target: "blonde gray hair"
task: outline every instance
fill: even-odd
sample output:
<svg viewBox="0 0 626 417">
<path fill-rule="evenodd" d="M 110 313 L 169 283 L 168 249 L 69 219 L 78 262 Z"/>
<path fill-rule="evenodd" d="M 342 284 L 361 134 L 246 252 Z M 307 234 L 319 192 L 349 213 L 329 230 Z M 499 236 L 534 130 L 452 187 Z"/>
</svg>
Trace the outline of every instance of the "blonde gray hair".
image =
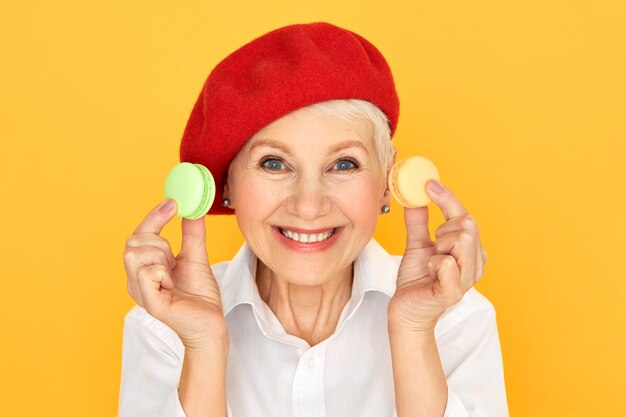
<svg viewBox="0 0 626 417">
<path fill-rule="evenodd" d="M 370 102 L 358 99 L 336 99 L 312 104 L 305 107 L 318 115 L 336 117 L 349 122 L 353 121 L 355 118 L 366 119 L 370 121 L 372 128 L 372 137 L 373 145 L 378 155 L 379 165 L 382 171 L 382 174 L 385 178 L 387 170 L 391 168 L 390 163 L 390 159 L 395 149 L 391 143 L 389 122 L 385 114 L 376 106 Z M 249 139 L 248 144 L 256 137 L 262 134 L 265 129 L 261 129 Z"/>
<path fill-rule="evenodd" d="M 306 107 L 319 115 L 334 116 L 349 122 L 356 118 L 366 119 L 371 122 L 372 130 L 372 138 L 374 147 L 377 152 L 379 160 L 379 165 L 383 171 L 384 176 L 390 167 L 390 158 L 393 154 L 394 148 L 391 142 L 389 122 L 385 114 L 376 106 L 370 102 L 359 99 L 337 99 L 316 103 Z"/>
</svg>

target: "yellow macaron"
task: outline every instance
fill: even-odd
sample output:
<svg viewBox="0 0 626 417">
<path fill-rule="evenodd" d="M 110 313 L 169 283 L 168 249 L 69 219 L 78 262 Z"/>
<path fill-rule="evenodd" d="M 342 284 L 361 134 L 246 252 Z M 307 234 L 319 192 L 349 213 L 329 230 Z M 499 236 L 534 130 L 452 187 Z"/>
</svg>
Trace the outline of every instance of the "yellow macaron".
<svg viewBox="0 0 626 417">
<path fill-rule="evenodd" d="M 395 199 L 402 205 L 409 208 L 427 206 L 431 201 L 426 192 L 425 186 L 429 180 L 440 180 L 439 174 L 437 169 L 433 162 L 426 158 L 421 156 L 414 156 L 398 161 L 392 168 L 388 180 L 390 190 Z"/>
</svg>

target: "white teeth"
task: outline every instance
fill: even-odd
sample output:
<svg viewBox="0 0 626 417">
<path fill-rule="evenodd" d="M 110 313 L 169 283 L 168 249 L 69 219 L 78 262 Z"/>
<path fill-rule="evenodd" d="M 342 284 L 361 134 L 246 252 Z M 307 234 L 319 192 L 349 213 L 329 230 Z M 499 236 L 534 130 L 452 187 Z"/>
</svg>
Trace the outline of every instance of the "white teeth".
<svg viewBox="0 0 626 417">
<path fill-rule="evenodd" d="M 335 229 L 325 233 L 313 234 L 293 233 L 295 232 L 281 230 L 281 232 L 284 236 L 296 241 L 304 243 L 311 243 L 320 242 L 327 239 L 332 236 Z"/>
</svg>

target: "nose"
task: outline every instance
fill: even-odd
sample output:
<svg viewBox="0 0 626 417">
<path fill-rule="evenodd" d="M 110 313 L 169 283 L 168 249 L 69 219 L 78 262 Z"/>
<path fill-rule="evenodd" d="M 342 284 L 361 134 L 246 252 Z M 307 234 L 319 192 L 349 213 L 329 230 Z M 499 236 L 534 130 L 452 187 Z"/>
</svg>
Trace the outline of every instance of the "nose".
<svg viewBox="0 0 626 417">
<path fill-rule="evenodd" d="M 318 175 L 310 175 L 306 176 L 302 175 L 292 185 L 291 195 L 288 197 L 287 206 L 287 210 L 292 214 L 304 220 L 310 221 L 329 214 L 331 207 L 331 200 L 329 196 L 329 189 Z"/>
</svg>

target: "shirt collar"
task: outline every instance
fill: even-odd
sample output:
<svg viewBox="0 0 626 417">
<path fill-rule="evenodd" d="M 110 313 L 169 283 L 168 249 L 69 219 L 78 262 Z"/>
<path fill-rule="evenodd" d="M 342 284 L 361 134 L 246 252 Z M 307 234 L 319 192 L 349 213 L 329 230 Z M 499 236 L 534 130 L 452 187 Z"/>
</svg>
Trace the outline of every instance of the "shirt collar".
<svg viewBox="0 0 626 417">
<path fill-rule="evenodd" d="M 373 237 L 355 261 L 354 268 L 352 294 L 351 301 L 359 299 L 361 294 L 367 291 L 378 291 L 390 297 L 395 293 L 397 273 L 400 257 L 390 255 Z M 246 241 L 244 242 L 237 253 L 227 266 L 220 284 L 220 289 L 224 314 L 225 316 L 236 306 L 240 304 L 251 304 L 256 311 L 263 315 L 266 310 L 261 307 L 262 303 L 255 281 L 257 258 Z"/>
</svg>

